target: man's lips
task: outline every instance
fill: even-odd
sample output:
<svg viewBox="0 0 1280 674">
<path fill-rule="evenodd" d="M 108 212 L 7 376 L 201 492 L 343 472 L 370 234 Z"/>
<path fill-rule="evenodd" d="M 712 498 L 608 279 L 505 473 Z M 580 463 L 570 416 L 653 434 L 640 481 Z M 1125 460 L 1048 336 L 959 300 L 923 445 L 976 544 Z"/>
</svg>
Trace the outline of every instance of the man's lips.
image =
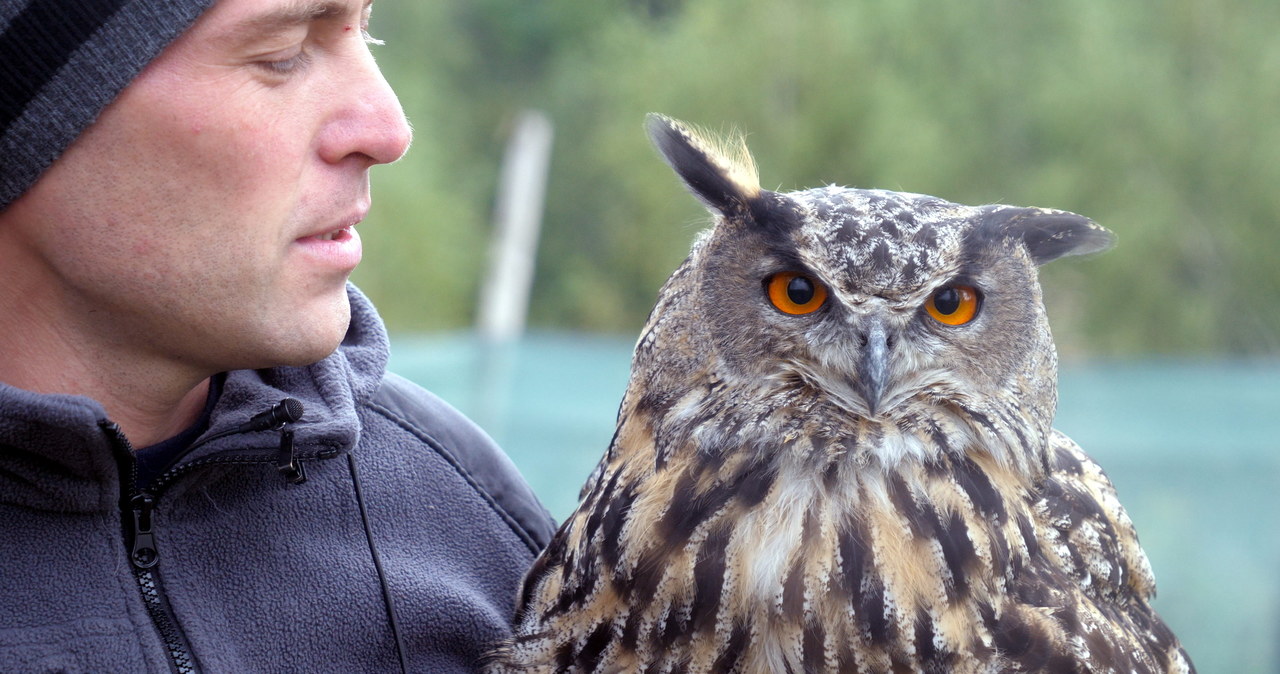
<svg viewBox="0 0 1280 674">
<path fill-rule="evenodd" d="M 349 273 L 358 265 L 362 256 L 362 247 L 359 235 L 355 227 L 364 218 L 366 211 L 361 209 L 336 224 L 329 224 L 326 228 L 315 230 L 299 238 L 295 242 L 309 259 L 322 267 Z"/>
<path fill-rule="evenodd" d="M 354 237 L 353 228 L 365 219 L 368 209 L 361 208 L 335 225 L 331 225 L 323 229 L 318 229 L 298 237 L 298 240 L 339 241 Z"/>
<path fill-rule="evenodd" d="M 321 241 L 330 241 L 351 239 L 354 235 L 354 231 L 352 227 L 344 227 L 335 230 L 320 234 L 310 236 L 303 238 Z"/>
</svg>

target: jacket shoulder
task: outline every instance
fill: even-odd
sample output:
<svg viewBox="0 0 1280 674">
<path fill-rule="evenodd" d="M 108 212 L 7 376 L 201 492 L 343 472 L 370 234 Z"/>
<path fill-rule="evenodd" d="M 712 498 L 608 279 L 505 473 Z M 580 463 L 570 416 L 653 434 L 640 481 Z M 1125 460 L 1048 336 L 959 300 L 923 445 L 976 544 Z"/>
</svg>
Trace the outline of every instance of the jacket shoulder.
<svg viewBox="0 0 1280 674">
<path fill-rule="evenodd" d="M 554 521 L 509 458 L 485 432 L 460 412 L 431 392 L 396 374 L 386 373 L 377 394 L 366 404 L 375 412 L 415 436 L 444 459 L 478 492 L 525 543 L 535 555 L 546 546 L 554 532 Z"/>
</svg>

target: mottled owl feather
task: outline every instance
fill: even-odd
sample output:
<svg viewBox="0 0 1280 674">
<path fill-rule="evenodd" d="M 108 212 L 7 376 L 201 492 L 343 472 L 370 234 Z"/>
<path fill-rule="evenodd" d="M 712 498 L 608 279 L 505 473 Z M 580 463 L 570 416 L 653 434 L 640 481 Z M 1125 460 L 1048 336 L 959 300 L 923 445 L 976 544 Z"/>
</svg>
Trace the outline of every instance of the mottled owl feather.
<svg viewBox="0 0 1280 674">
<path fill-rule="evenodd" d="M 583 491 L 582 502 L 529 572 L 518 608 L 515 637 L 493 653 L 490 672 L 1193 672 L 1179 642 L 1150 607 L 1155 582 L 1132 525 L 1101 468 L 1051 425 L 1056 407 L 1056 358 L 1036 279 L 1036 264 L 1107 248 L 1112 234 L 1081 216 L 1059 211 L 998 206 L 968 207 L 921 195 L 831 187 L 783 194 L 760 189 L 752 163 L 728 156 L 679 121 L 653 115 L 649 134 L 671 167 L 717 218 L 663 288 L 637 347 L 613 442 Z"/>
</svg>

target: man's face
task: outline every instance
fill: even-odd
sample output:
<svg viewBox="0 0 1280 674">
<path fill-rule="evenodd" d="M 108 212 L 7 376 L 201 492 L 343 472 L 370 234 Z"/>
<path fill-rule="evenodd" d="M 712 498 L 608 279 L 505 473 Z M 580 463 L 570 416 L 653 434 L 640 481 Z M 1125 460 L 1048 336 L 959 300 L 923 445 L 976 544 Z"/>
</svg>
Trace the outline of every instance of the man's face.
<svg viewBox="0 0 1280 674">
<path fill-rule="evenodd" d="M 360 242 L 354 228 L 370 206 L 368 171 L 373 164 L 395 161 L 406 149 L 411 135 L 399 103 L 376 67 L 364 36 L 369 7 L 363 0 L 221 0 L 146 69 L 22 199 L 12 205 L 6 219 L 37 260 L 70 319 L 103 338 L 208 371 L 314 362 L 333 351 L 350 321 L 344 283 L 360 258 Z"/>
</svg>

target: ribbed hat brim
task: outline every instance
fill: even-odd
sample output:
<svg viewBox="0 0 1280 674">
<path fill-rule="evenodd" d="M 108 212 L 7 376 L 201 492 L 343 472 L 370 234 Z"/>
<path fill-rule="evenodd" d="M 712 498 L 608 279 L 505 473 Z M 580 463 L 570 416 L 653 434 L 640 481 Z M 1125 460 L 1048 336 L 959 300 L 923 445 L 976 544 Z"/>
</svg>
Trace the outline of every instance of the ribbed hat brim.
<svg viewBox="0 0 1280 674">
<path fill-rule="evenodd" d="M 0 8 L 0 211 L 23 194 L 144 67 L 213 4 L 214 0 L 29 0 L 25 2 L 5 2 Z"/>
</svg>

